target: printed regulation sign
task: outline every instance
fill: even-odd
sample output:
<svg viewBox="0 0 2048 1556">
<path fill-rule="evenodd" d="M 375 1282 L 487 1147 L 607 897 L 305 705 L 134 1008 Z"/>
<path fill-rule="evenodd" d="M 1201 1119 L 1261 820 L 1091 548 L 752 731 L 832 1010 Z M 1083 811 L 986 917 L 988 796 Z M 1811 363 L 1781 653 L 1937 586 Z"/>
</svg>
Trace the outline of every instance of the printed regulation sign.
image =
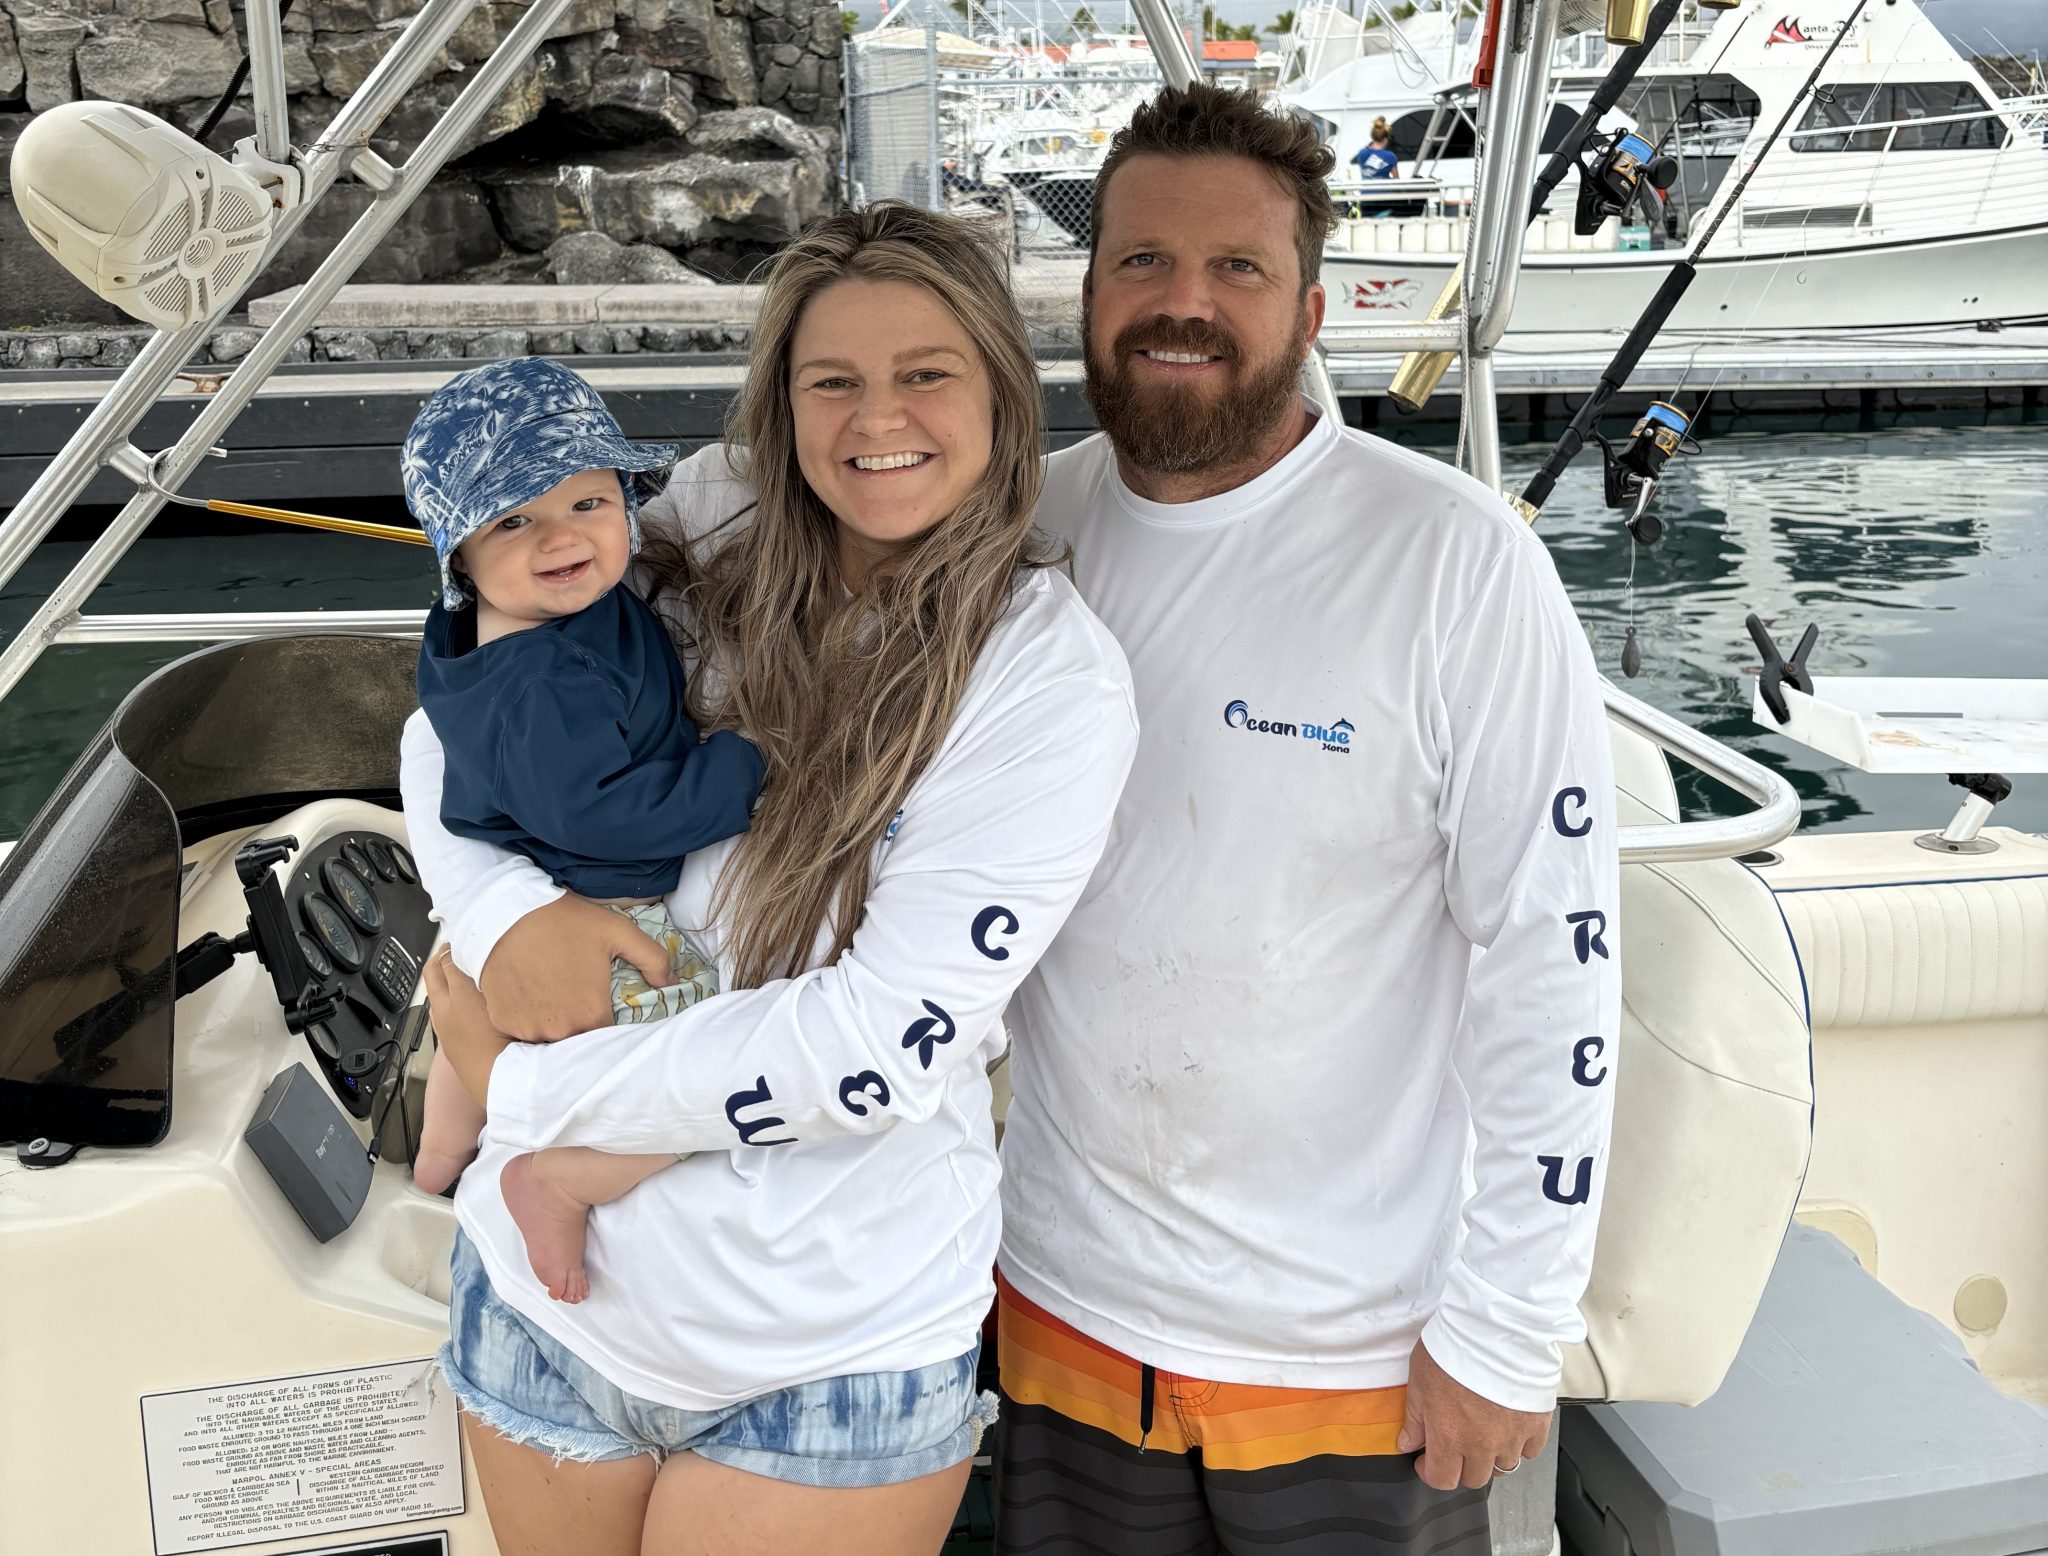
<svg viewBox="0 0 2048 1556">
<path fill-rule="evenodd" d="M 455 1402 L 431 1358 L 145 1396 L 141 1405 L 155 1552 L 168 1556 L 462 1513 L 464 1498 Z"/>
</svg>

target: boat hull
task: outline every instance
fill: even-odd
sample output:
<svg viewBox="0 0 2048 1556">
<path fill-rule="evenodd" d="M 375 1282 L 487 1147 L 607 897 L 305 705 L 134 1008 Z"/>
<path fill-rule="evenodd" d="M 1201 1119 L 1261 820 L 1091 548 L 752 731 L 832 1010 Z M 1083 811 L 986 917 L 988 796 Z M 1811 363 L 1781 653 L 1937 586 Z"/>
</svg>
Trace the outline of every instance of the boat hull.
<svg viewBox="0 0 2048 1556">
<path fill-rule="evenodd" d="M 2048 224 L 1956 237 L 1830 246 L 1818 236 L 1800 253 L 1708 257 L 1666 327 L 1678 330 L 1827 330 L 1960 324 L 2048 316 Z M 1678 256 L 1664 252 L 1530 253 L 1523 260 L 1510 327 L 1518 333 L 1611 331 L 1629 325 L 1644 310 Z M 1453 254 L 1365 254 L 1326 250 L 1322 273 L 1331 321 L 1422 319 L 1434 303 L 1460 256 Z"/>
</svg>

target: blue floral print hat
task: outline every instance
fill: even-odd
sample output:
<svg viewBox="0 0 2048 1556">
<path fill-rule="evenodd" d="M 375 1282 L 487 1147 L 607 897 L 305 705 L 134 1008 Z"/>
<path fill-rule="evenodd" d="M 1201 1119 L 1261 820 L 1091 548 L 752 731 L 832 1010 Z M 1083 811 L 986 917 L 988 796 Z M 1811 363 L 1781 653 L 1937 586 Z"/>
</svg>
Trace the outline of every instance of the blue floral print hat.
<svg viewBox="0 0 2048 1556">
<path fill-rule="evenodd" d="M 463 541 L 499 517 L 540 496 L 571 476 L 599 468 L 621 472 L 632 554 L 639 551 L 638 494 L 632 475 L 668 467 L 679 457 L 678 445 L 631 443 L 596 391 L 577 374 L 546 358 L 526 357 L 493 362 L 458 375 L 429 398 L 410 427 L 402 452 L 402 474 L 408 506 L 433 545 L 440 563 L 445 607 L 460 610 L 474 595 L 468 578 L 451 568 L 451 558 Z"/>
</svg>

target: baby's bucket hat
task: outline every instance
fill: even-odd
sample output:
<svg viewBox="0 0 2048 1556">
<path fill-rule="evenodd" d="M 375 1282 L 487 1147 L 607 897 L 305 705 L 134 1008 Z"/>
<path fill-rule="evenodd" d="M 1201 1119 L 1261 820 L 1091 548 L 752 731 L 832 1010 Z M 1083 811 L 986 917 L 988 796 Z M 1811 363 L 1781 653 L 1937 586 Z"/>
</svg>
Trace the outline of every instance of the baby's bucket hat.
<svg viewBox="0 0 2048 1556">
<path fill-rule="evenodd" d="M 472 595 L 468 580 L 450 567 L 451 557 L 464 540 L 499 517 L 544 494 L 565 479 L 595 468 L 621 471 L 632 552 L 639 552 L 638 493 L 632 475 L 668 467 L 679 457 L 678 445 L 630 442 L 596 391 L 582 377 L 548 358 L 526 357 L 493 362 L 459 374 L 428 399 L 410 428 L 401 453 L 406 502 L 435 548 L 441 566 L 444 605 L 459 610 Z"/>
</svg>

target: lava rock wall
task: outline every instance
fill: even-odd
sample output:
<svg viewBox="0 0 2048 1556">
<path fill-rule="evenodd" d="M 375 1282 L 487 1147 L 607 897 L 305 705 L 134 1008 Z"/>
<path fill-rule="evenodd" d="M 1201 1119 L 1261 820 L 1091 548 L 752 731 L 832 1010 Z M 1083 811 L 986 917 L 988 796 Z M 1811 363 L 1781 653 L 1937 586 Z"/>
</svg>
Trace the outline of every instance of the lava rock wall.
<svg viewBox="0 0 2048 1556">
<path fill-rule="evenodd" d="M 839 143 L 842 29 L 838 0 L 575 0 L 548 42 L 523 66 L 454 160 L 356 276 L 364 282 L 560 279 L 548 251 L 569 235 L 600 233 L 637 255 L 641 272 L 734 278 L 835 200 Z M 141 106 L 192 131 L 225 89 L 244 50 L 242 14 L 225 0 L 0 0 L 0 275 L 0 327 L 117 321 L 122 317 L 79 287 L 29 237 L 8 197 L 4 160 L 32 114 L 61 102 L 97 97 Z M 299 0 L 284 22 L 293 142 L 310 144 L 418 9 L 419 0 Z M 401 161 L 526 8 L 484 0 L 372 142 L 388 160 Z M 273 291 L 304 279 L 373 196 L 345 179 L 309 214 L 289 248 L 256 280 L 255 291 Z M 252 131 L 246 93 L 209 141 L 221 152 Z M 651 246 L 682 262 L 670 272 Z"/>
</svg>

